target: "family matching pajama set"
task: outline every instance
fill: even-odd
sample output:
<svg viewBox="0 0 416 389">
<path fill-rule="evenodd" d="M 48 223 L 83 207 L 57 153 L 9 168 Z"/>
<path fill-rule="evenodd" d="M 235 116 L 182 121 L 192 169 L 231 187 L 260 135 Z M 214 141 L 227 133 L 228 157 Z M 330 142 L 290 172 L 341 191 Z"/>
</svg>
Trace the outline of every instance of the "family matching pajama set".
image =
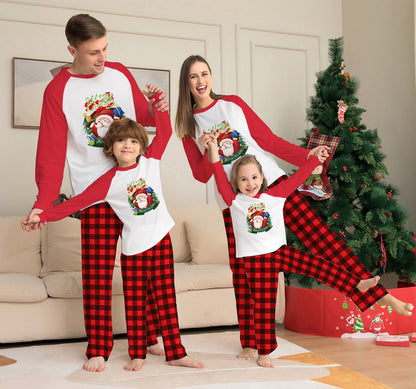
<svg viewBox="0 0 416 389">
<path fill-rule="evenodd" d="M 114 161 L 103 153 L 103 138 L 111 122 L 127 117 L 137 121 L 144 126 L 155 126 L 155 121 L 149 111 L 148 103 L 130 72 L 122 65 L 118 63 L 106 62 L 103 73 L 96 75 L 73 75 L 64 67 L 48 85 L 44 93 L 36 162 L 36 181 L 39 193 L 33 208 L 49 209 L 58 198 L 66 159 L 68 164 L 73 192 L 76 195 L 82 192 L 99 177 L 114 166 Z M 122 223 L 106 201 L 85 208 L 81 214 L 81 232 L 84 316 L 88 345 L 86 353 L 88 358 L 102 356 L 107 359 L 113 347 L 113 339 L 111 313 L 111 289 L 117 242 L 122 228 Z M 158 314 L 151 291 L 149 291 L 148 318 L 148 345 L 156 344 L 158 331 Z"/>
<path fill-rule="evenodd" d="M 254 154 L 262 166 L 263 172 L 270 188 L 284 181 L 288 178 L 269 153 L 294 165 L 300 166 L 305 162 L 310 150 L 294 145 L 275 135 L 247 104 L 237 96 L 223 96 L 207 107 L 193 112 L 195 123 L 195 139 L 187 136 L 182 141 L 194 178 L 205 184 L 213 174 L 213 168 L 208 159 L 205 150 L 199 145 L 197 140 L 205 131 L 216 136 L 219 147 L 219 152 L 224 171 L 229 178 L 233 162 L 245 154 Z M 312 254 L 329 260 L 360 279 L 365 279 L 373 277 L 358 258 L 340 237 L 330 230 L 304 196 L 297 191 L 288 196 L 283 208 L 285 225 L 301 240 Z M 257 348 L 254 330 L 253 296 L 250 290 L 244 261 L 236 255 L 235 239 L 230 211 L 216 192 L 218 202 L 222 208 L 228 243 L 230 265 L 233 275 L 233 282 L 237 305 L 237 312 L 240 330 L 240 340 L 243 348 Z M 383 286 L 378 285 L 364 293 L 354 289 L 349 291 L 348 295 L 361 310 L 367 309 L 387 293 Z M 295 260 L 297 256 L 286 252 Z"/>
</svg>

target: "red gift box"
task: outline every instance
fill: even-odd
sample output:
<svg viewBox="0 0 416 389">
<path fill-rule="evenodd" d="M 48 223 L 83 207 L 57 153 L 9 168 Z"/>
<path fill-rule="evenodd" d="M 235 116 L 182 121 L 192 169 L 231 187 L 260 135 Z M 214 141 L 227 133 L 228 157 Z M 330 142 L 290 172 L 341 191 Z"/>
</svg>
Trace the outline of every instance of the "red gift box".
<svg viewBox="0 0 416 389">
<path fill-rule="evenodd" d="M 393 335 L 377 335 L 376 340 L 376 345 L 389 346 L 409 347 L 410 345 L 409 337 L 407 336 Z"/>
<path fill-rule="evenodd" d="M 286 300 L 286 310 L 284 324 L 286 329 L 301 333 L 314 335 L 334 337 L 366 337 L 366 335 L 374 337 L 379 333 L 387 333 L 393 335 L 416 332 L 416 310 L 412 316 L 407 317 L 398 314 L 389 306 L 380 307 L 376 304 L 364 312 L 361 312 L 351 299 L 334 290 L 322 289 L 307 289 L 286 286 L 285 290 Z M 404 302 L 411 302 L 416 308 L 416 287 L 392 289 L 388 292 Z"/>
</svg>

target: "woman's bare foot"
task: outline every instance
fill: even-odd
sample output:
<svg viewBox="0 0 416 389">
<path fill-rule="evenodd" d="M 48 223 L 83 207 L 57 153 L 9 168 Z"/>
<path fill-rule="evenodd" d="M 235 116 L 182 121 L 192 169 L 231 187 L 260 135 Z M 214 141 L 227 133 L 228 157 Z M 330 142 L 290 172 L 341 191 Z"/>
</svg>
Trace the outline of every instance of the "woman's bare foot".
<svg viewBox="0 0 416 389">
<path fill-rule="evenodd" d="M 237 355 L 237 358 L 244 360 L 251 360 L 254 356 L 256 352 L 256 350 L 255 349 L 246 347 Z"/>
<path fill-rule="evenodd" d="M 159 356 L 163 356 L 165 355 L 164 350 L 158 343 L 157 344 L 149 346 L 148 349 L 148 350 L 151 354 Z"/>
<path fill-rule="evenodd" d="M 99 356 L 97 357 L 93 357 L 89 359 L 88 360 L 83 366 L 83 369 L 89 372 L 103 372 L 105 369 L 105 360 L 103 357 Z"/>
<path fill-rule="evenodd" d="M 358 283 L 357 288 L 359 291 L 364 293 L 365 292 L 369 289 L 377 285 L 380 279 L 379 275 L 368 279 L 362 280 Z"/>
<path fill-rule="evenodd" d="M 377 304 L 381 306 L 385 306 L 387 305 L 391 306 L 396 313 L 406 316 L 411 316 L 414 308 L 413 304 L 409 303 L 406 303 L 399 300 L 390 294 L 387 294 L 377 301 Z"/>
<path fill-rule="evenodd" d="M 124 369 L 127 371 L 137 371 L 141 369 L 145 361 L 144 359 L 139 359 L 138 358 L 131 360 L 129 363 L 124 366 Z"/>
<path fill-rule="evenodd" d="M 257 364 L 262 367 L 267 368 L 274 368 L 274 364 L 271 361 L 269 355 L 259 355 L 257 360 Z"/>
<path fill-rule="evenodd" d="M 190 356 L 184 356 L 186 357 L 180 359 L 174 360 L 169 361 L 169 364 L 173 366 L 178 366 L 194 368 L 203 368 L 204 366 L 204 364 L 189 357 Z"/>
</svg>

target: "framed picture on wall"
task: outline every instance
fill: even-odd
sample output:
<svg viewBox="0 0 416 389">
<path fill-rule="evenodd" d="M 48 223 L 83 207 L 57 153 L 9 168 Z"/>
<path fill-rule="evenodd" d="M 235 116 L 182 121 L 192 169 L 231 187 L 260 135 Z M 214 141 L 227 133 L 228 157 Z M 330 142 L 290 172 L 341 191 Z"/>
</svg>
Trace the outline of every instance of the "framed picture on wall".
<svg viewBox="0 0 416 389">
<path fill-rule="evenodd" d="M 13 94 L 12 127 L 23 129 L 38 129 L 39 127 L 42 103 L 44 90 L 48 84 L 59 71 L 64 67 L 70 64 L 60 61 L 31 59 L 13 57 Z M 147 91 L 146 84 L 149 83 L 159 86 L 166 94 L 166 98 L 170 105 L 170 71 L 161 69 L 152 69 L 133 67 L 128 67 L 140 88 Z M 154 133 L 155 128 L 147 127 L 148 133 Z"/>
</svg>

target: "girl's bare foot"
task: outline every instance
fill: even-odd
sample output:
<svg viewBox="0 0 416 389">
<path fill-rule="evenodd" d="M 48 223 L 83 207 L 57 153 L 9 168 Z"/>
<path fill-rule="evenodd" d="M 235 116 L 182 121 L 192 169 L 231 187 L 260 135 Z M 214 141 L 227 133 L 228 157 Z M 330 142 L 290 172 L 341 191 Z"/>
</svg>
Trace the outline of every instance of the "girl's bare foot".
<svg viewBox="0 0 416 389">
<path fill-rule="evenodd" d="M 255 349 L 246 347 L 237 355 L 237 358 L 244 360 L 251 360 L 254 356 L 256 352 L 256 350 Z"/>
<path fill-rule="evenodd" d="M 380 279 L 380 277 L 379 276 L 375 276 L 375 277 L 363 280 L 362 280 L 358 283 L 357 288 L 359 291 L 364 293 L 365 292 L 369 289 L 377 285 Z"/>
<path fill-rule="evenodd" d="M 405 303 L 399 300 L 390 294 L 387 294 L 377 301 L 377 305 L 383 306 L 390 305 L 396 313 L 401 314 L 405 316 L 411 316 L 414 308 L 413 304 L 409 303 Z"/>
<path fill-rule="evenodd" d="M 163 356 L 165 355 L 164 350 L 158 343 L 157 344 L 149 346 L 148 349 L 148 350 L 151 354 L 159 356 Z"/>
<path fill-rule="evenodd" d="M 139 359 L 138 358 L 131 360 L 129 363 L 124 366 L 124 369 L 127 371 L 137 371 L 141 369 L 145 361 L 144 359 Z"/>
<path fill-rule="evenodd" d="M 103 372 L 105 369 L 105 361 L 103 357 L 99 356 L 97 357 L 93 357 L 89 359 L 88 360 L 83 366 L 83 369 L 89 372 Z"/>
<path fill-rule="evenodd" d="M 203 368 L 204 366 L 204 364 L 189 357 L 190 356 L 184 356 L 186 357 L 180 359 L 174 360 L 169 361 L 169 364 L 173 366 L 178 366 L 194 368 Z"/>
<path fill-rule="evenodd" d="M 267 368 L 274 368 L 274 364 L 271 361 L 269 355 L 259 355 L 257 360 L 257 364 L 262 367 Z"/>
</svg>

